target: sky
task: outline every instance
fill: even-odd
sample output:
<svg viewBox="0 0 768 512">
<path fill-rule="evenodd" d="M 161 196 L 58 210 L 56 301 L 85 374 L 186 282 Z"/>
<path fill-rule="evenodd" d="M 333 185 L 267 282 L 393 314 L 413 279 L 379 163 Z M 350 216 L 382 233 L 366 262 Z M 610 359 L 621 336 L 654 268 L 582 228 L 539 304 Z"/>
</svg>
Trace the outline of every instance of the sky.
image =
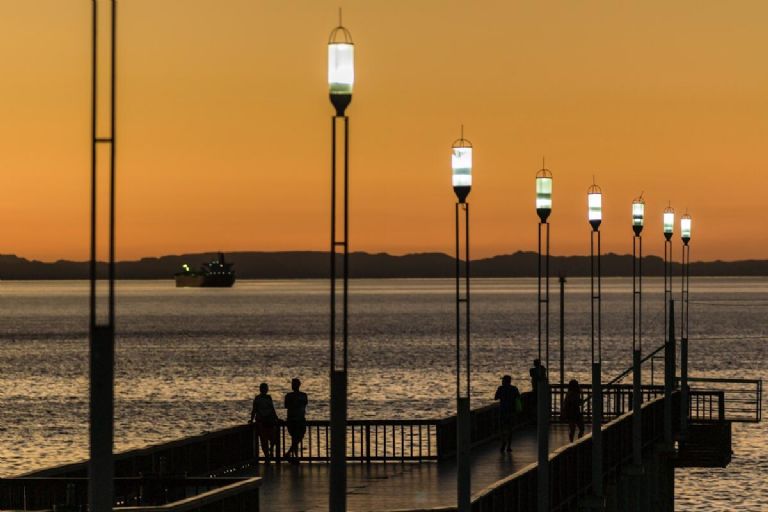
<svg viewBox="0 0 768 512">
<path fill-rule="evenodd" d="M 586 193 L 594 178 L 604 193 L 603 249 L 620 253 L 631 252 L 631 201 L 642 192 L 646 201 L 645 254 L 663 255 L 661 217 L 667 203 L 693 217 L 692 260 L 768 258 L 768 230 L 762 225 L 768 185 L 768 67 L 766 63 L 768 3 L 763 0 L 594 1 L 312 0 L 121 0 L 118 34 L 117 169 L 117 259 L 217 250 L 327 250 L 329 243 L 330 121 L 333 111 L 327 96 L 327 39 L 337 22 L 339 5 L 356 45 L 356 80 L 350 116 L 350 250 L 397 253 L 453 251 L 454 196 L 450 182 L 450 153 L 462 125 L 474 148 L 472 203 L 472 256 L 479 257 L 536 249 L 535 176 L 544 155 L 553 175 L 552 254 L 571 255 L 589 252 Z M 89 230 L 90 114 L 90 0 L 0 0 L 0 219 L 0 253 L 44 260 L 87 259 Z"/>
</svg>

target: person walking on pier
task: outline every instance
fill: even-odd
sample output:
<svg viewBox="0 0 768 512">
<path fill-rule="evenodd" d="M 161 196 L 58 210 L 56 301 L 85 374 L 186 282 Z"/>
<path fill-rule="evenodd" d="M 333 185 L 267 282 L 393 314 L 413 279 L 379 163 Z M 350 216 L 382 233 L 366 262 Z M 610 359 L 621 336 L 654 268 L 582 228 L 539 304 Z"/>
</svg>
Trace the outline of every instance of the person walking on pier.
<svg viewBox="0 0 768 512">
<path fill-rule="evenodd" d="M 299 451 L 299 446 L 303 440 L 306 432 L 306 408 L 308 404 L 308 397 L 306 393 L 300 391 L 301 381 L 297 378 L 293 378 L 291 384 L 292 392 L 285 394 L 284 405 L 287 411 L 287 426 L 291 440 L 291 445 L 284 456 L 292 463 L 298 463 Z"/>
<path fill-rule="evenodd" d="M 512 430 L 520 399 L 520 393 L 517 387 L 511 384 L 512 379 L 510 375 L 504 375 L 502 378 L 502 384 L 497 388 L 494 400 L 498 400 L 500 402 L 499 406 L 501 438 L 502 442 L 500 451 L 512 452 L 511 443 Z"/>
<path fill-rule="evenodd" d="M 580 390 L 578 381 L 573 379 L 568 382 L 567 392 L 562 405 L 562 419 L 568 423 L 569 431 L 569 440 L 573 443 L 576 426 L 579 430 L 578 438 L 581 438 L 584 433 L 584 418 L 582 408 L 582 402 L 580 396 Z"/>
<path fill-rule="evenodd" d="M 254 398 L 249 422 L 254 424 L 256 429 L 256 433 L 259 439 L 266 464 L 271 461 L 277 438 L 278 417 L 275 410 L 272 398 L 268 393 L 269 388 L 266 383 L 261 383 L 259 387 L 260 392 Z"/>
</svg>

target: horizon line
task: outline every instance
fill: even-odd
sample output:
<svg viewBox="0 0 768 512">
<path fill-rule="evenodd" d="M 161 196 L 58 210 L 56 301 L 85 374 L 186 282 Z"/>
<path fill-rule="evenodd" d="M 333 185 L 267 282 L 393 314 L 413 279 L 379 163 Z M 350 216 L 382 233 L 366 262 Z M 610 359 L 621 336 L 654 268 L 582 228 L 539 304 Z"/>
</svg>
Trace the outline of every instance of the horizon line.
<svg viewBox="0 0 768 512">
<path fill-rule="evenodd" d="M 192 256 L 200 256 L 221 253 L 226 255 L 231 254 L 292 254 L 303 253 L 330 254 L 329 250 L 308 249 L 296 250 L 274 250 L 270 251 L 258 250 L 235 250 L 229 251 L 211 250 L 164 254 L 159 256 L 142 256 L 138 258 L 130 259 L 116 260 L 115 264 L 140 262 L 144 260 L 153 259 L 157 260 L 165 258 Z M 348 254 L 383 255 L 394 257 L 402 257 L 426 255 L 439 255 L 454 258 L 451 254 L 440 251 L 423 251 L 399 253 L 392 253 L 384 251 L 375 252 L 363 250 L 355 250 Z M 0 258 L 10 257 L 32 262 L 47 264 L 65 263 L 90 263 L 89 259 L 80 260 L 76 259 L 59 258 L 54 260 L 46 260 L 26 257 L 13 253 L 0 253 Z M 700 260 L 692 261 L 691 264 L 700 263 L 715 263 L 719 262 L 730 263 L 768 261 L 768 258 L 750 258 L 729 260 L 719 258 L 711 260 Z M 519 250 L 513 252 L 501 253 L 489 256 L 474 258 L 470 261 L 479 261 L 512 256 L 519 254 L 539 254 L 534 250 Z M 562 258 L 589 257 L 589 254 L 576 254 L 564 255 L 550 254 L 550 258 Z M 631 253 L 620 253 L 609 251 L 604 253 L 600 256 L 632 257 Z M 655 258 L 663 260 L 663 257 L 655 254 L 643 255 L 642 259 Z M 108 261 L 97 259 L 98 264 L 107 264 Z M 673 264 L 679 262 L 672 260 Z"/>
</svg>

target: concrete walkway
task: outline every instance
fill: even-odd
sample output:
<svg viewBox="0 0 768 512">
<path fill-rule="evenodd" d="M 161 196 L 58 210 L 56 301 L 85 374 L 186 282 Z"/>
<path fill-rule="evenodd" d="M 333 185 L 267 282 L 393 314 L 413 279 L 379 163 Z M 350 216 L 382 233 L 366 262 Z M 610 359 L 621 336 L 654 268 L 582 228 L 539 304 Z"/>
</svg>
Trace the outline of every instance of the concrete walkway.
<svg viewBox="0 0 768 512">
<path fill-rule="evenodd" d="M 357 512 L 364 512 L 426 507 L 456 506 L 456 465 L 454 460 L 444 462 L 371 464 L 351 463 L 347 466 L 348 509 Z M 260 495 L 261 510 L 268 512 L 279 512 L 328 511 L 329 468 L 328 464 L 303 464 L 296 466 L 284 464 L 266 466 L 260 465 L 258 475 L 263 477 Z M 493 442 L 477 448 L 472 452 L 472 488 L 474 493 L 536 461 L 536 437 L 535 426 L 515 433 L 512 453 L 499 453 L 499 443 Z M 567 426 L 552 424 L 549 449 L 554 450 L 567 443 Z"/>
</svg>

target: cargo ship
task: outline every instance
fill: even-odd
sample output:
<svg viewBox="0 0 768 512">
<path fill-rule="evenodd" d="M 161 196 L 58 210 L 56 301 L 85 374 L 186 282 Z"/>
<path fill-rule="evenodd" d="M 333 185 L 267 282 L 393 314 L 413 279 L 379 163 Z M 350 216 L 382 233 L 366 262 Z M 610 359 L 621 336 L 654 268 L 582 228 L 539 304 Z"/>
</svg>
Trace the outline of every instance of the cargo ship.
<svg viewBox="0 0 768 512">
<path fill-rule="evenodd" d="M 232 287 L 235 281 L 235 275 L 232 269 L 233 263 L 226 263 L 223 253 L 218 253 L 218 259 L 204 264 L 200 270 L 194 271 L 186 264 L 182 265 L 183 270 L 175 274 L 176 287 Z"/>
</svg>

